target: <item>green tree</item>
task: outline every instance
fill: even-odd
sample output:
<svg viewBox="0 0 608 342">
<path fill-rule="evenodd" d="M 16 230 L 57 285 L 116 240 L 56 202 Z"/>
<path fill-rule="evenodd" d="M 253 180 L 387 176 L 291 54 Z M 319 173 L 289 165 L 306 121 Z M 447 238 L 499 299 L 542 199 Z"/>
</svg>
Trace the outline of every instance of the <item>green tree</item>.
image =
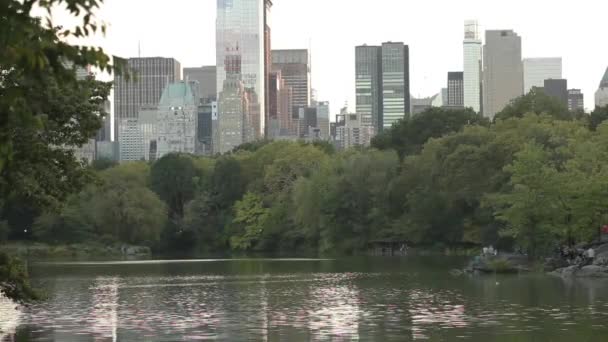
<svg viewBox="0 0 608 342">
<path fill-rule="evenodd" d="M 589 126 L 591 130 L 595 131 L 599 125 L 608 119 L 608 106 L 603 106 L 605 107 L 596 107 L 591 113 L 589 119 Z"/>
<path fill-rule="evenodd" d="M 542 89 L 536 88 L 532 88 L 528 94 L 519 97 L 506 106 L 503 110 L 496 114 L 495 120 L 503 120 L 511 118 L 520 118 L 529 113 L 540 114 L 545 114 L 560 120 L 571 120 L 576 116 L 569 112 L 567 106 L 561 103 L 555 98 L 546 94 Z"/>
<path fill-rule="evenodd" d="M 498 219 L 506 223 L 503 234 L 514 238 L 517 243 L 526 250 L 531 257 L 548 252 L 559 242 L 561 229 L 567 222 L 565 218 L 569 213 L 565 211 L 560 200 L 563 200 L 562 194 L 566 191 L 563 184 L 558 182 L 559 174 L 551 159 L 550 153 L 541 146 L 534 143 L 529 143 L 517 154 L 514 162 L 506 167 L 506 171 L 512 174 L 509 184 L 510 191 L 488 196 L 488 202 L 496 208 L 496 215 Z"/>
<path fill-rule="evenodd" d="M 172 153 L 163 157 L 153 164 L 150 177 L 150 186 L 169 207 L 170 217 L 175 220 L 182 219 L 185 205 L 194 198 L 198 179 L 197 171 L 192 158 L 188 155 L 182 154 Z"/>
<path fill-rule="evenodd" d="M 488 125 L 488 120 L 470 109 L 455 110 L 455 109 L 436 108 L 434 107 L 423 112 L 408 119 L 401 120 L 393 125 L 390 129 L 387 129 L 378 134 L 372 141 L 372 147 L 380 149 L 395 149 L 401 159 L 408 155 L 419 153 L 425 143 L 432 138 L 437 138 L 447 134 L 460 131 L 464 127 L 468 125 Z"/>
<path fill-rule="evenodd" d="M 258 195 L 249 192 L 244 195 L 243 199 L 235 203 L 234 209 L 235 213 L 233 223 L 235 231 L 230 239 L 230 244 L 233 249 L 246 251 L 255 248 L 264 231 L 265 223 L 269 215 L 269 209 L 264 207 L 262 198 Z"/>
<path fill-rule="evenodd" d="M 71 37 L 81 38 L 99 30 L 105 33 L 105 27 L 95 20 L 94 12 L 103 0 L 4 0 L 0 6 L 0 40 L 1 44 L 0 55 L 0 203 L 5 207 L 19 200 L 26 199 L 28 203 L 23 204 L 42 208 L 57 207 L 71 194 L 82 188 L 90 179 L 85 168 L 66 147 L 80 146 L 96 133 L 101 125 L 101 119 L 105 114 L 101 105 L 109 95 L 110 85 L 90 79 L 77 80 L 74 68 L 91 66 L 111 72 L 110 59 L 101 49 L 71 45 L 65 42 Z M 29 291 L 15 290 L 25 288 L 25 273 L 15 269 L 15 261 L 7 259 L 2 264 L 9 269 L 0 273 L 0 291 L 15 299 L 28 295 Z M 80 23 L 72 28 L 55 27 L 51 21 L 51 8 L 63 4 L 72 16 L 81 18 Z M 34 17 L 31 13 L 34 8 L 46 10 L 47 14 L 44 19 Z"/>
</svg>

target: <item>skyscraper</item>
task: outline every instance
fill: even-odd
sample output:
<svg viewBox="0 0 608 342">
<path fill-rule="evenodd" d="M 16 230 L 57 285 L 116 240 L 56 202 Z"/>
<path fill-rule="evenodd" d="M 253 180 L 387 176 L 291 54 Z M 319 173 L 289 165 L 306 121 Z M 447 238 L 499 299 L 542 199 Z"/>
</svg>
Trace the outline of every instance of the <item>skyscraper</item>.
<svg viewBox="0 0 608 342">
<path fill-rule="evenodd" d="M 198 115 L 198 107 L 199 103 L 197 87 L 199 82 L 192 81 L 188 82 L 183 81 L 169 84 L 165 89 L 158 106 L 158 121 L 157 125 L 158 135 L 157 145 L 159 158 L 169 153 L 178 152 L 194 154 L 196 151 L 196 135 Z"/>
<path fill-rule="evenodd" d="M 251 128 L 250 113 L 252 109 L 251 102 L 251 93 L 249 89 L 245 88 L 244 83 L 241 78 L 242 73 L 241 66 L 241 54 L 237 51 L 230 51 L 225 56 L 226 60 L 224 64 L 226 76 L 223 82 L 221 90 L 218 95 L 218 105 L 217 109 L 218 113 L 216 135 L 217 142 L 214 142 L 214 152 L 219 153 L 224 153 L 228 152 L 242 144 L 249 141 Z"/>
<path fill-rule="evenodd" d="M 383 102 L 382 85 L 382 50 L 380 46 L 370 46 L 364 45 L 355 47 L 355 60 L 356 66 L 355 70 L 356 84 L 356 113 L 368 118 L 367 120 L 371 121 L 373 127 L 377 129 L 383 126 L 382 107 Z"/>
<path fill-rule="evenodd" d="M 532 87 L 538 87 L 540 88 L 544 86 L 544 81 L 548 79 L 562 79 L 562 58 L 558 57 L 559 58 L 528 58 L 523 60 L 524 84 L 524 94 L 526 94 L 530 91 Z"/>
<path fill-rule="evenodd" d="M 322 140 L 329 140 L 330 136 L 330 107 L 329 102 L 323 101 L 317 102 L 317 126 L 319 129 L 319 138 Z"/>
<path fill-rule="evenodd" d="M 608 68 L 607 68 L 603 77 L 601 81 L 600 82 L 599 89 L 596 91 L 595 96 L 595 103 L 596 107 L 601 107 L 608 106 Z"/>
<path fill-rule="evenodd" d="M 584 111 L 584 95 L 581 91 L 581 89 L 569 89 L 568 92 L 568 107 L 569 111 Z"/>
<path fill-rule="evenodd" d="M 198 97 L 205 103 L 215 100 L 217 96 L 216 71 L 216 66 L 202 66 L 204 67 L 199 67 L 183 68 L 183 79 L 186 81 L 197 81 L 199 84 L 198 90 L 199 92 Z"/>
<path fill-rule="evenodd" d="M 448 72 L 448 101 L 447 106 L 452 107 L 463 107 L 464 99 L 464 91 L 463 76 L 463 72 Z"/>
<path fill-rule="evenodd" d="M 230 66 L 225 63 L 235 59 L 225 58 L 229 56 L 238 56 L 240 66 L 238 72 L 229 83 L 234 85 L 238 78 L 242 82 L 244 90 L 248 95 L 251 116 L 246 118 L 243 128 L 243 136 L 235 141 L 247 142 L 263 135 L 265 130 L 266 100 L 267 78 L 268 74 L 266 68 L 268 57 L 269 33 L 268 20 L 269 10 L 273 2 L 269 0 L 217 0 L 216 43 L 216 54 L 217 76 L 216 85 L 218 92 L 225 91 L 225 82 L 228 78 Z M 236 127 L 240 124 L 224 122 L 224 110 L 231 106 L 224 100 L 220 99 L 218 94 L 218 112 L 220 123 L 220 130 L 232 126 Z M 220 136 L 224 133 L 220 131 Z"/>
<path fill-rule="evenodd" d="M 280 137 L 295 136 L 294 129 L 292 125 L 292 114 L 293 108 L 291 96 L 292 96 L 292 91 L 291 87 L 287 86 L 280 71 L 271 72 L 269 79 L 269 102 L 268 106 L 269 110 L 269 114 L 268 133 L 269 137 L 275 139 Z"/>
<path fill-rule="evenodd" d="M 409 47 L 400 42 L 388 42 L 382 44 L 382 93 L 383 91 L 382 120 L 383 124 L 381 128 L 390 128 L 393 124 L 402 119 L 409 118 L 410 112 L 410 91 L 409 68 Z"/>
<path fill-rule="evenodd" d="M 483 73 L 483 114 L 487 117 L 492 118 L 514 99 L 523 95 L 523 73 L 521 45 L 521 37 L 511 30 L 490 30 L 486 32 L 486 42 L 483 53 L 484 68 Z"/>
<path fill-rule="evenodd" d="M 568 96 L 567 79 L 548 79 L 544 81 L 544 92 L 548 95 L 554 98 L 560 102 L 560 103 L 566 107 L 568 107 Z"/>
<path fill-rule="evenodd" d="M 179 62 L 172 58 L 153 57 L 149 58 L 131 58 L 127 60 L 127 67 L 134 73 L 129 81 L 122 75 L 115 75 L 114 96 L 115 137 L 119 137 L 119 126 L 124 119 L 137 119 L 139 111 L 142 107 L 153 106 L 157 105 L 166 86 L 170 83 L 181 80 L 181 66 Z"/>
<path fill-rule="evenodd" d="M 275 73 L 280 71 L 282 78 L 287 86 L 292 88 L 292 102 L 294 107 L 300 108 L 310 106 L 311 94 L 311 70 L 308 50 L 304 49 L 299 49 L 295 50 L 272 50 L 271 54 L 272 58 L 272 69 Z"/>
<path fill-rule="evenodd" d="M 474 20 L 467 20 L 465 23 L 465 29 L 463 47 L 464 52 L 463 65 L 463 97 L 464 107 L 471 108 L 476 112 L 481 112 L 481 101 L 482 65 L 482 42 L 479 35 L 478 23 Z"/>
</svg>

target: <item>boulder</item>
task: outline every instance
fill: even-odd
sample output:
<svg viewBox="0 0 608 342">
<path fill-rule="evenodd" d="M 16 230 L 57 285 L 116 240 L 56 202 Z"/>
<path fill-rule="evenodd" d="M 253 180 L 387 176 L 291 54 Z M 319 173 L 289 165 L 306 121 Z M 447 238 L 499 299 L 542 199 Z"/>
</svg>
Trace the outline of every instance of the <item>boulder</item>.
<svg viewBox="0 0 608 342">
<path fill-rule="evenodd" d="M 576 272 L 576 276 L 578 277 L 589 278 L 608 278 L 608 267 L 599 266 L 595 265 L 590 265 L 582 268 L 578 271 Z"/>
<path fill-rule="evenodd" d="M 566 278 L 574 277 L 579 269 L 578 266 L 568 266 L 570 267 L 561 268 L 551 272 L 551 274 L 559 276 Z"/>
</svg>

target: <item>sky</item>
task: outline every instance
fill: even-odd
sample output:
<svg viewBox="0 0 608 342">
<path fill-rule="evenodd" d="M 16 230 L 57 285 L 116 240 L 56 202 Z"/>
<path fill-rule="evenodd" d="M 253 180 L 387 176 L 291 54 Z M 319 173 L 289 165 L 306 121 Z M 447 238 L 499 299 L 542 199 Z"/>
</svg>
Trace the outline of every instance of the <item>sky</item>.
<svg viewBox="0 0 608 342">
<path fill-rule="evenodd" d="M 568 79 L 568 88 L 581 88 L 585 95 L 585 108 L 593 109 L 594 95 L 608 63 L 608 39 L 605 27 L 605 15 L 608 11 L 608 2 L 604 0 L 404 0 L 274 0 L 271 16 L 272 48 L 310 48 L 312 55 L 312 85 L 319 101 L 330 101 L 332 115 L 347 103 L 350 110 L 355 108 L 355 46 L 364 44 L 377 45 L 386 41 L 401 41 L 410 46 L 410 87 L 413 97 L 431 96 L 447 85 L 447 71 L 462 71 L 462 45 L 464 20 L 477 19 L 482 31 L 488 29 L 514 29 L 522 38 L 523 57 L 563 57 L 563 77 Z M 176 58 L 184 68 L 215 64 L 215 32 L 216 0 L 106 0 L 96 17 L 108 24 L 108 35 L 91 40 L 92 44 L 103 46 L 108 53 L 123 57 L 137 57 L 140 50 L 142 57 L 164 56 Z"/>
</svg>

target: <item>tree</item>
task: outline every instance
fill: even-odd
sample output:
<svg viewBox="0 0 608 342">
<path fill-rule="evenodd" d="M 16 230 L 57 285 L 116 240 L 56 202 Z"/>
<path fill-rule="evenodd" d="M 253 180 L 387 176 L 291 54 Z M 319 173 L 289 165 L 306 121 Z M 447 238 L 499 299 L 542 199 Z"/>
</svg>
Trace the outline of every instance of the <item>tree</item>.
<svg viewBox="0 0 608 342">
<path fill-rule="evenodd" d="M 552 162 L 550 152 L 545 150 L 542 146 L 534 143 L 528 143 L 521 151 L 516 154 L 516 158 L 512 164 L 506 167 L 506 171 L 512 174 L 509 184 L 510 190 L 502 193 L 488 196 L 488 203 L 494 207 L 498 219 L 507 224 L 502 234 L 513 237 L 520 246 L 528 251 L 529 256 L 534 257 L 544 252 L 549 252 L 559 240 L 564 226 L 569 224 L 567 218 L 569 214 L 568 206 L 563 204 L 568 195 L 563 183 L 559 182 L 559 173 Z"/>
<path fill-rule="evenodd" d="M 575 118 L 575 115 L 569 112 L 567 107 L 554 97 L 548 95 L 541 89 L 535 87 L 527 94 L 519 97 L 506 106 L 503 110 L 496 114 L 495 120 L 503 120 L 511 118 L 520 118 L 529 113 L 540 114 L 545 114 L 559 120 L 571 120 Z"/>
<path fill-rule="evenodd" d="M 170 217 L 175 220 L 182 219 L 185 205 L 194 198 L 196 188 L 198 181 L 197 172 L 192 157 L 184 154 L 171 153 L 163 157 L 153 164 L 150 177 L 150 187 L 168 205 Z"/>
<path fill-rule="evenodd" d="M 7 203 L 23 200 L 41 208 L 56 208 L 72 193 L 76 192 L 90 180 L 85 168 L 66 147 L 80 146 L 100 128 L 104 113 L 101 105 L 109 95 L 110 85 L 90 79 L 76 80 L 75 68 L 91 66 L 111 72 L 110 58 L 100 49 L 70 45 L 64 41 L 69 37 L 81 38 L 99 30 L 105 33 L 105 27 L 94 19 L 93 12 L 103 0 L 4 0 L 0 6 L 0 40 L 2 48 L 0 52 L 0 204 L 6 208 Z M 28 296 L 29 291 L 22 291 L 26 282 L 25 273 L 15 269 L 13 260 L 7 258 L 3 264 L 7 268 L 5 272 L 0 272 L 0 290 L 13 299 Z M 52 26 L 50 9 L 62 3 L 74 17 L 81 16 L 82 21 L 72 29 Z M 42 25 L 42 19 L 33 17 L 31 13 L 34 8 L 41 8 L 47 11 L 46 22 Z"/>
<path fill-rule="evenodd" d="M 589 128 L 594 131 L 596 130 L 599 125 L 608 119 L 608 106 L 603 106 L 605 107 L 596 107 L 591 113 L 589 119 Z"/>
<path fill-rule="evenodd" d="M 231 237 L 230 242 L 232 249 L 247 251 L 254 248 L 264 232 L 265 222 L 268 218 L 269 214 L 269 210 L 263 206 L 262 198 L 258 195 L 249 192 L 244 195 L 243 199 L 235 203 L 234 209 L 235 213 L 233 223 L 236 231 Z"/>
<path fill-rule="evenodd" d="M 97 171 L 101 171 L 117 166 L 118 164 L 117 162 L 110 159 L 104 158 L 99 158 L 101 159 L 96 159 L 92 162 L 91 167 L 93 169 Z"/>
<path fill-rule="evenodd" d="M 460 110 L 440 108 L 433 107 L 411 118 L 402 120 L 396 123 L 389 129 L 383 131 L 372 140 L 372 147 L 380 149 L 392 149 L 396 150 L 401 160 L 408 155 L 419 153 L 425 143 L 432 138 L 437 138 L 450 133 L 459 131 L 468 125 L 488 125 L 488 120 L 481 115 L 476 113 L 470 109 L 464 109 Z"/>
</svg>

